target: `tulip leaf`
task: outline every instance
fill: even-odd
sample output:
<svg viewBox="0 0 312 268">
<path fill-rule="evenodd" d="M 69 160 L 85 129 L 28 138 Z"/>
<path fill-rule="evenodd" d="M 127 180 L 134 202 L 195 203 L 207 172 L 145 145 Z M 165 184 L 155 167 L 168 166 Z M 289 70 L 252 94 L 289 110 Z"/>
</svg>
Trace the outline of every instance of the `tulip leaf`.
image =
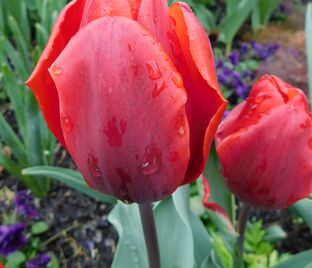
<svg viewBox="0 0 312 268">
<path fill-rule="evenodd" d="M 111 212 L 109 216 L 109 220 L 116 229 L 119 235 L 119 239 L 113 262 L 110 268 L 120 268 L 129 267 L 144 268 L 148 267 L 148 262 L 146 248 L 144 239 L 142 226 L 141 224 L 138 206 L 137 204 L 128 205 L 118 202 L 118 203 Z"/>
<path fill-rule="evenodd" d="M 309 87 L 309 92 L 310 108 L 312 104 L 312 4 L 311 2 L 307 4 L 306 17 L 305 29 L 306 33 L 306 39 L 307 59 L 308 71 Z"/>
<path fill-rule="evenodd" d="M 211 240 L 202 222 L 191 211 L 189 206 L 188 189 L 188 185 L 180 188 L 171 197 L 161 201 L 154 208 L 154 212 L 159 244 L 161 260 L 161 267 L 184 268 L 195 267 L 199 267 L 206 257 L 210 255 L 212 248 Z M 119 240 L 113 263 L 111 268 L 135 267 L 140 268 L 144 268 L 148 267 L 147 262 L 146 250 L 141 223 L 137 205 L 127 205 L 119 202 L 109 215 L 109 220 L 115 227 L 119 235 Z M 170 218 L 170 224 L 167 223 Z"/>
<path fill-rule="evenodd" d="M 307 250 L 292 256 L 291 256 L 285 260 L 282 261 L 273 267 L 274 268 L 288 268 L 299 267 L 306 268 L 311 267 L 312 259 L 312 250 Z"/>
<path fill-rule="evenodd" d="M 312 216 L 311 218 L 312 212 L 312 200 L 307 198 L 308 199 L 304 199 L 297 202 L 292 206 L 289 209 L 291 212 L 303 218 L 305 222 L 309 227 L 312 233 Z"/>
<path fill-rule="evenodd" d="M 57 167 L 43 166 L 34 167 L 23 169 L 22 172 L 23 175 L 40 176 L 45 176 L 50 177 L 63 183 L 70 187 L 75 189 L 89 196 L 105 203 L 114 203 L 116 202 L 115 198 L 106 195 L 96 191 L 90 188 L 85 182 L 82 176 L 78 171 L 74 171 L 69 169 Z"/>
<path fill-rule="evenodd" d="M 217 203 L 223 207 L 229 216 L 233 223 L 234 217 L 234 207 L 233 196 L 229 191 L 225 184 L 224 179 L 220 171 L 220 165 L 216 151 L 214 145 L 211 150 L 204 174 L 208 181 L 211 189 L 211 193 L 209 201 Z"/>
<path fill-rule="evenodd" d="M 155 214 L 157 230 L 160 247 L 161 263 L 161 267 L 173 267 L 186 268 L 193 267 L 194 257 L 193 241 L 192 232 L 190 226 L 183 219 L 175 207 L 172 197 L 165 200 L 159 203 L 155 210 Z M 168 219 L 170 219 L 170 224 L 168 224 Z"/>
</svg>

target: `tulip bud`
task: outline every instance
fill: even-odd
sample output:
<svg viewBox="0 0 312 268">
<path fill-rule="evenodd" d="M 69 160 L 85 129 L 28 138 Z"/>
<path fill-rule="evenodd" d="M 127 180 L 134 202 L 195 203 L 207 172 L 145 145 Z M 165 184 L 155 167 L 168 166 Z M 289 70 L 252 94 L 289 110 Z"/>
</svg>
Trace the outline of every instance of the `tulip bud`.
<svg viewBox="0 0 312 268">
<path fill-rule="evenodd" d="M 221 162 L 225 179 L 230 190 L 244 201 L 258 207 L 277 209 L 288 207 L 300 199 L 308 197 L 312 190 L 312 121 L 308 106 L 308 102 L 304 94 L 301 90 L 286 83 L 277 77 L 265 75 L 253 87 L 248 98 L 229 114 L 218 130 L 216 140 L 217 152 Z"/>
<path fill-rule="evenodd" d="M 48 43 L 33 73 L 26 83 L 34 93 L 50 129 L 71 155 L 90 187 L 128 202 L 144 203 L 159 200 L 171 194 L 181 185 L 193 181 L 202 173 L 216 129 L 222 118 L 226 103 L 219 89 L 214 68 L 214 61 L 211 46 L 205 30 L 187 5 L 182 3 L 176 3 L 169 9 L 165 0 L 74 0 L 66 6 L 57 20 Z"/>
</svg>

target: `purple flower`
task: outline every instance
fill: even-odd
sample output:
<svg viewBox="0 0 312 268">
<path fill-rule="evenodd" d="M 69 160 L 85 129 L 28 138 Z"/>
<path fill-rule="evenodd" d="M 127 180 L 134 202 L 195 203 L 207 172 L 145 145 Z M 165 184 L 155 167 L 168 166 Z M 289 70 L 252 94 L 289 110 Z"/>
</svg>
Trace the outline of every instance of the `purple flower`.
<svg viewBox="0 0 312 268">
<path fill-rule="evenodd" d="M 246 43 L 241 43 L 239 49 L 241 54 L 246 54 L 249 50 L 249 45 Z"/>
<path fill-rule="evenodd" d="M 26 267 L 29 268 L 45 268 L 49 262 L 50 262 L 51 258 L 49 255 L 45 254 L 40 254 L 36 256 L 29 261 L 27 263 Z"/>
<path fill-rule="evenodd" d="M 243 84 L 239 85 L 236 89 L 236 94 L 241 97 L 245 99 L 247 97 L 249 89 L 249 86 Z"/>
<path fill-rule="evenodd" d="M 16 193 L 15 200 L 15 204 L 16 210 L 19 215 L 28 217 L 31 219 L 38 219 L 39 217 L 39 213 L 35 207 L 33 203 L 33 198 L 30 194 L 25 191 L 20 191 Z"/>
<path fill-rule="evenodd" d="M 23 233 L 26 227 L 25 225 L 21 223 L 16 223 L 18 224 L 4 225 L 0 225 L 0 255 L 6 256 L 14 252 L 25 245 L 27 243 L 27 239 L 25 235 Z"/>
<path fill-rule="evenodd" d="M 217 60 L 216 64 L 216 68 L 219 69 L 224 67 L 224 64 L 222 60 Z"/>
<path fill-rule="evenodd" d="M 240 55 L 238 51 L 234 51 L 228 56 L 230 57 L 228 57 L 230 61 L 234 66 L 239 64 L 240 59 Z"/>
</svg>

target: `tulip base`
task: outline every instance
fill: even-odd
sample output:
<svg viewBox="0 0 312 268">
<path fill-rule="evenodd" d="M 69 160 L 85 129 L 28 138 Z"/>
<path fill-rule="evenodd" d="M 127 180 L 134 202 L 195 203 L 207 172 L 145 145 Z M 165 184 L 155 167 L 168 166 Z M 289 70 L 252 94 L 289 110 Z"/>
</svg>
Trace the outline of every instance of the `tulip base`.
<svg viewBox="0 0 312 268">
<path fill-rule="evenodd" d="M 149 267 L 152 268 L 160 268 L 160 258 L 158 242 L 156 229 L 154 217 L 153 213 L 152 204 L 150 203 L 146 203 L 148 204 L 139 204 L 139 207 L 142 225 L 145 239 L 149 262 Z"/>
<path fill-rule="evenodd" d="M 244 245 L 245 231 L 247 222 L 250 214 L 251 208 L 251 206 L 247 203 L 242 203 L 242 204 L 237 224 L 237 231 L 239 235 L 236 246 L 236 255 L 234 268 L 243 268 L 243 263 Z"/>
</svg>

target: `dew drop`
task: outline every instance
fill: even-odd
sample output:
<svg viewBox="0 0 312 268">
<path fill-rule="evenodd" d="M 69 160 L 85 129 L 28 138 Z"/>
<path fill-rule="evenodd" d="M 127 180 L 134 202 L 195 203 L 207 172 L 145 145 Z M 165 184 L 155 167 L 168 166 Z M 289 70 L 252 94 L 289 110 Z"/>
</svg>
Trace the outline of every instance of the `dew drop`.
<svg viewBox="0 0 312 268">
<path fill-rule="evenodd" d="M 174 72 L 172 78 L 173 83 L 179 88 L 182 88 L 183 86 L 183 81 L 181 75 L 178 75 L 180 74 Z"/>
<path fill-rule="evenodd" d="M 61 67 L 57 67 L 54 63 L 52 66 L 52 71 L 53 75 L 57 76 L 61 76 L 63 73 L 63 69 Z"/>
<path fill-rule="evenodd" d="M 175 126 L 178 132 L 178 135 L 181 137 L 183 137 L 186 133 L 185 120 L 184 115 L 179 115 L 177 119 L 176 124 Z"/>
<path fill-rule="evenodd" d="M 303 129 L 307 129 L 312 127 L 312 124 L 310 119 L 306 119 L 304 123 L 300 124 L 300 127 Z"/>
<path fill-rule="evenodd" d="M 254 98 L 254 102 L 255 104 L 259 104 L 263 102 L 267 96 L 264 94 L 260 94 Z"/>
<path fill-rule="evenodd" d="M 61 119 L 62 127 L 66 132 L 70 132 L 73 128 L 73 124 L 69 116 L 61 116 Z"/>
<path fill-rule="evenodd" d="M 312 138 L 310 138 L 308 142 L 308 145 L 311 150 L 312 148 Z"/>
<path fill-rule="evenodd" d="M 88 159 L 88 165 L 91 172 L 94 177 L 100 177 L 100 171 L 98 167 L 98 161 L 96 157 L 90 153 L 89 152 Z"/>
<path fill-rule="evenodd" d="M 153 80 L 155 80 L 161 77 L 162 75 L 162 74 L 156 61 L 151 61 L 147 63 L 146 63 L 148 74 L 149 77 Z"/>
<path fill-rule="evenodd" d="M 124 135 L 127 129 L 127 123 L 125 120 L 121 119 L 119 123 L 115 117 L 114 117 L 109 121 L 108 121 L 103 131 L 105 135 L 106 135 L 108 139 L 108 143 L 113 147 L 120 147 L 122 143 L 122 135 Z"/>
<path fill-rule="evenodd" d="M 168 30 L 167 35 L 169 44 L 173 54 L 176 56 L 178 56 L 182 53 L 181 52 L 177 44 L 177 39 L 174 33 L 175 32 L 169 31 Z"/>
<path fill-rule="evenodd" d="M 104 14 L 108 16 L 109 16 L 112 14 L 113 10 L 110 8 L 105 8 L 104 10 Z"/>
<path fill-rule="evenodd" d="M 155 173 L 160 169 L 161 165 L 161 153 L 158 147 L 153 143 L 145 148 L 144 160 L 142 164 L 140 164 L 139 169 L 140 173 L 147 176 Z"/>
<path fill-rule="evenodd" d="M 157 83 L 154 84 L 152 95 L 154 98 L 159 96 L 162 92 L 163 91 L 165 90 L 167 86 L 165 82 L 166 81 L 162 81 L 162 83 L 160 85 Z"/>
<path fill-rule="evenodd" d="M 133 49 L 133 45 L 129 43 L 128 42 L 128 47 L 129 51 L 132 51 Z"/>
</svg>

